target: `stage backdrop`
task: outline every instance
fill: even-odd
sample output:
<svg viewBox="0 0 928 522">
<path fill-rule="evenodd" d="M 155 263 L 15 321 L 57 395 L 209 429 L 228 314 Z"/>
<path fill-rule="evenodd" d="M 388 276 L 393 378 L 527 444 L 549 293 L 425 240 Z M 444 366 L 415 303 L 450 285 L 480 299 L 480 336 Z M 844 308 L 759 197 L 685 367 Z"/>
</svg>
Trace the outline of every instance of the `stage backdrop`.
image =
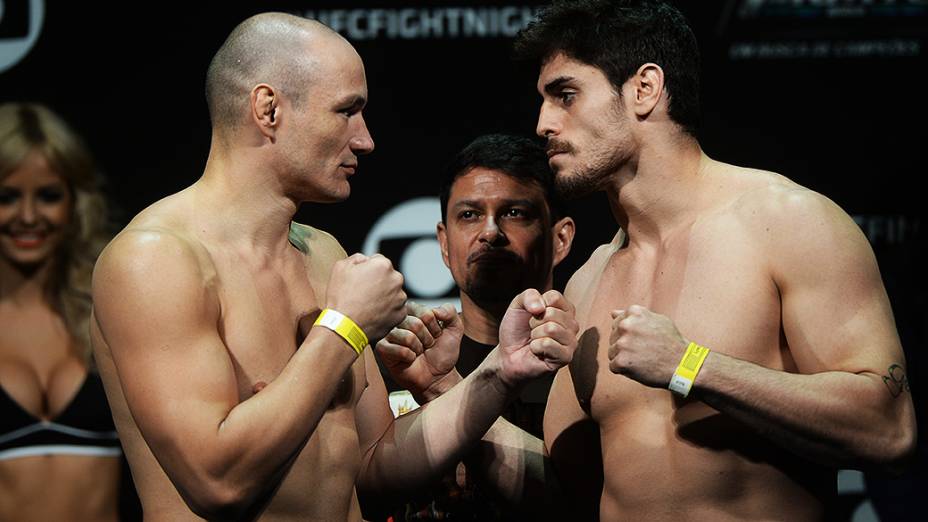
<svg viewBox="0 0 928 522">
<path fill-rule="evenodd" d="M 371 100 L 365 113 L 377 150 L 361 160 L 350 200 L 338 205 L 305 205 L 297 219 L 332 232 L 349 251 L 384 252 L 405 273 L 409 295 L 429 303 L 453 298 L 453 285 L 439 258 L 433 227 L 438 220 L 437 176 L 447 159 L 476 136 L 494 131 L 532 135 L 540 99 L 535 90 L 536 66 L 514 64 L 509 57 L 512 38 L 540 8 L 541 2 L 266 1 L 258 2 L 138 2 L 117 4 L 32 0 L 0 1 L 0 100 L 42 101 L 63 114 L 88 141 L 105 171 L 119 226 L 148 204 L 195 181 L 205 164 L 210 132 L 203 91 L 205 72 L 211 57 L 237 22 L 259 11 L 278 10 L 318 19 L 344 34 L 356 47 L 366 63 Z M 916 256 L 921 253 L 923 189 L 918 188 L 926 172 L 925 120 L 927 0 L 703 0 L 679 3 L 694 27 L 703 54 L 701 142 L 709 155 L 723 161 L 777 171 L 830 197 L 853 215 L 875 247 L 907 353 L 912 384 L 922 421 L 924 414 L 926 292 Z M 874 503 L 887 520 L 917 519 L 906 492 L 928 491 L 918 470 L 900 479 L 867 476 L 875 503 L 864 500 L 863 476 L 845 472 L 841 477 L 844 518 L 873 519 Z M 602 196 L 593 196 L 572 205 L 579 231 L 573 252 L 556 273 L 560 287 L 597 244 L 610 240 L 616 229 Z M 922 467 L 926 461 L 924 442 L 920 447 Z"/>
</svg>

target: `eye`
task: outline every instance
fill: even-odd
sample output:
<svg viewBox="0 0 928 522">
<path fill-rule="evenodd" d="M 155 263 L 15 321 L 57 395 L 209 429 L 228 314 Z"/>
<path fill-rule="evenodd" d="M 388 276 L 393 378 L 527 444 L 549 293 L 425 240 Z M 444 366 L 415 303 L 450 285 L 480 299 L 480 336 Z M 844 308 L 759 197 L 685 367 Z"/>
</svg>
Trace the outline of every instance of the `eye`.
<svg viewBox="0 0 928 522">
<path fill-rule="evenodd" d="M 57 187 L 53 188 L 49 187 L 50 188 L 41 188 L 37 193 L 37 199 L 42 202 L 50 204 L 57 203 L 63 200 L 66 192 L 62 189 Z"/>
<path fill-rule="evenodd" d="M 557 98 L 561 101 L 561 103 L 565 105 L 569 105 L 573 102 L 575 98 L 577 93 L 573 91 L 567 90 L 562 90 L 557 94 Z"/>
<path fill-rule="evenodd" d="M 526 217 L 527 213 L 524 209 L 518 208 L 510 208 L 504 213 L 505 217 L 515 218 L 519 218 Z"/>
<path fill-rule="evenodd" d="M 16 201 L 19 196 L 19 191 L 13 189 L 5 188 L 0 188 L 0 205 L 10 205 Z"/>
<path fill-rule="evenodd" d="M 471 210 L 464 210 L 458 213 L 458 219 L 463 220 L 471 220 L 476 218 L 477 217 L 477 213 L 475 211 Z"/>
</svg>

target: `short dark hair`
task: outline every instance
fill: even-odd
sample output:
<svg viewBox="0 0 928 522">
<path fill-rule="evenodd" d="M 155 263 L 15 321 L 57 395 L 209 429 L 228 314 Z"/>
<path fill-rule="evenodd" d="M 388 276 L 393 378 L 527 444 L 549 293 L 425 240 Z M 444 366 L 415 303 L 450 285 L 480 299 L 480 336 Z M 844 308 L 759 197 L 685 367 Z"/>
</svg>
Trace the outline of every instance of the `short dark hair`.
<svg viewBox="0 0 928 522">
<path fill-rule="evenodd" d="M 669 98 L 669 116 L 689 134 L 695 137 L 699 121 L 699 54 L 696 39 L 684 16 L 677 8 L 661 0 L 560 0 L 543 10 L 536 19 L 520 32 L 515 43 L 515 53 L 518 58 L 545 62 L 558 53 L 600 69 L 620 94 L 623 84 L 645 63 L 655 63 L 663 69 Z"/>
<path fill-rule="evenodd" d="M 336 34 L 318 22 L 288 14 L 271 12 L 252 16 L 237 25 L 213 57 L 207 70 L 205 90 L 211 122 L 215 130 L 234 129 L 246 117 L 250 90 L 259 83 L 268 82 L 286 94 L 297 107 L 303 101 L 306 87 L 311 81 L 312 60 L 306 57 L 307 35 L 308 28 L 317 28 Z"/>
<path fill-rule="evenodd" d="M 565 204 L 554 188 L 554 176 L 548 164 L 547 156 L 541 145 L 526 137 L 498 134 L 491 134 L 478 137 L 457 154 L 445 168 L 440 194 L 441 214 L 443 223 L 447 216 L 447 207 L 452 186 L 457 179 L 477 167 L 499 171 L 511 177 L 534 183 L 542 189 L 552 220 L 555 221 L 566 215 Z"/>
</svg>

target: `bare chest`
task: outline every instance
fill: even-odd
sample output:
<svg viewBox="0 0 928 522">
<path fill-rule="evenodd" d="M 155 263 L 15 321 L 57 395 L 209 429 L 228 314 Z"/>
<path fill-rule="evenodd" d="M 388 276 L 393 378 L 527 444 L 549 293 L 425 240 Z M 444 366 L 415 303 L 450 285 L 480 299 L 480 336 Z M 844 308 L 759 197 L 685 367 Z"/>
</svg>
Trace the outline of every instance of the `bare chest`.
<svg viewBox="0 0 928 522">
<path fill-rule="evenodd" d="M 603 261 L 576 298 L 581 335 L 578 361 L 572 371 L 579 400 L 600 424 L 606 424 L 630 411 L 647 412 L 665 420 L 675 407 L 667 391 L 651 389 L 609 370 L 608 347 L 613 322 L 611 311 L 638 305 L 670 318 L 684 338 L 698 342 L 716 351 L 771 367 L 787 367 L 785 346 L 781 346 L 779 294 L 765 267 L 764 261 L 748 242 L 735 237 L 694 233 L 686 240 L 668 244 L 658 252 L 630 248 L 622 249 Z"/>
<path fill-rule="evenodd" d="M 258 270 L 230 262 L 216 264 L 217 272 L 214 281 L 221 311 L 217 329 L 229 352 L 239 386 L 239 396 L 243 400 L 253 395 L 257 386 L 269 384 L 279 375 L 307 334 L 319 312 L 320 303 L 314 283 L 305 271 Z"/>
</svg>

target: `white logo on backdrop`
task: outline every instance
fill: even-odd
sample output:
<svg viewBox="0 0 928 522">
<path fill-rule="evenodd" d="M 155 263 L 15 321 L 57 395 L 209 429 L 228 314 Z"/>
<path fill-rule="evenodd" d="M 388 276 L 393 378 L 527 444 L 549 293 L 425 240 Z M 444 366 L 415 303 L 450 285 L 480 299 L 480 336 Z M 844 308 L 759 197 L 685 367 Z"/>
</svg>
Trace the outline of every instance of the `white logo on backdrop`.
<svg viewBox="0 0 928 522">
<path fill-rule="evenodd" d="M 380 253 L 390 258 L 394 265 L 404 276 L 406 289 L 410 299 L 426 306 L 435 306 L 451 302 L 460 310 L 460 303 L 456 294 L 452 294 L 455 284 L 448 269 L 442 261 L 440 247 L 436 237 L 436 226 L 441 216 L 439 199 L 434 197 L 423 197 L 405 201 L 393 207 L 379 218 L 368 233 L 361 251 L 366 255 Z"/>
<path fill-rule="evenodd" d="M 12 67 L 22 60 L 30 51 L 40 35 L 44 19 L 44 0 L 0 0 L 0 74 Z"/>
<path fill-rule="evenodd" d="M 315 19 L 352 40 L 393 39 L 488 38 L 513 37 L 533 19 L 543 7 L 537 6 L 469 6 L 461 7 L 346 9 L 308 10 L 293 13 L 308 18 Z"/>
</svg>

